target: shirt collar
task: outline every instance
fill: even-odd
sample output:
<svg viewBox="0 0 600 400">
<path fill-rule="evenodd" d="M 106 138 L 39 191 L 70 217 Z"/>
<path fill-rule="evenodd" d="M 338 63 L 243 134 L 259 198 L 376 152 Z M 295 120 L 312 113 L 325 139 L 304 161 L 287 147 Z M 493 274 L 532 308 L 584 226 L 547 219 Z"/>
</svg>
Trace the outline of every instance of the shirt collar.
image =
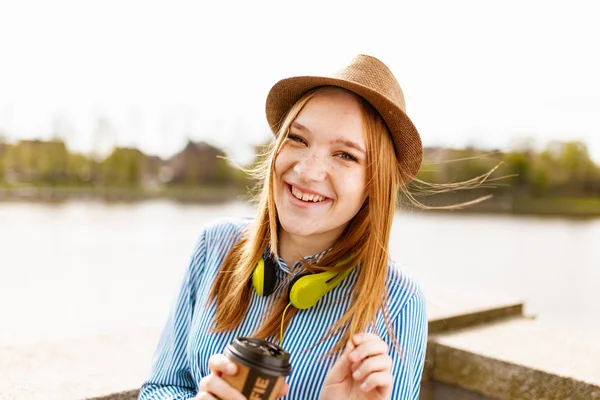
<svg viewBox="0 0 600 400">
<path fill-rule="evenodd" d="M 326 254 L 332 249 L 330 248 L 319 253 L 309 256 L 303 257 L 303 260 L 309 262 L 317 262 Z M 290 268 L 280 256 L 278 256 L 276 262 L 280 269 L 287 273 L 291 272 Z M 272 257 L 271 246 L 268 244 L 263 254 L 263 258 Z M 298 265 L 298 261 L 294 266 Z"/>
</svg>

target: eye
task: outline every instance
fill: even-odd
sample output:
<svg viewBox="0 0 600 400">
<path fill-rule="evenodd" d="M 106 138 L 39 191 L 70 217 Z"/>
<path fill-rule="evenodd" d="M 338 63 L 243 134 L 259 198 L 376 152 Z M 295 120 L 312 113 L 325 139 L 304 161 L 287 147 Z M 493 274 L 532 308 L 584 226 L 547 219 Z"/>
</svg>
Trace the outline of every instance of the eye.
<svg viewBox="0 0 600 400">
<path fill-rule="evenodd" d="M 290 133 L 288 133 L 287 139 L 292 141 L 306 145 L 307 144 L 305 140 L 301 137 L 298 135 Z"/>
<path fill-rule="evenodd" d="M 350 154 L 346 152 L 342 152 L 337 155 L 338 157 L 343 159 L 352 161 L 356 162 L 358 161 L 357 158 Z"/>
</svg>

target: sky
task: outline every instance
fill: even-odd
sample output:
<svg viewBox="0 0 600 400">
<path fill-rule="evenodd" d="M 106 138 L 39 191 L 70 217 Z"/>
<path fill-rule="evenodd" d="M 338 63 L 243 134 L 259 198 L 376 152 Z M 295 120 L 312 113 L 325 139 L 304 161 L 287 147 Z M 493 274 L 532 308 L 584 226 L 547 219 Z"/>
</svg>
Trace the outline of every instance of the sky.
<svg viewBox="0 0 600 400">
<path fill-rule="evenodd" d="M 18 1 L 0 0 L 0 134 L 9 140 L 62 137 L 72 150 L 106 152 L 115 145 L 140 147 L 145 152 L 166 157 L 180 150 L 188 139 L 205 141 L 224 148 L 235 160 L 248 160 L 253 145 L 267 141 L 271 136 L 264 114 L 264 103 L 270 87 L 280 79 L 296 75 L 327 74 L 341 68 L 358 53 L 373 55 L 389 65 L 405 93 L 408 114 L 415 124 L 426 146 L 474 146 L 509 149 L 519 146 L 527 139 L 540 149 L 553 140 L 580 140 L 586 143 L 594 160 L 600 163 L 600 4 L 596 1 L 469 0 L 357 1 L 178 1 L 88 0 Z"/>
</svg>

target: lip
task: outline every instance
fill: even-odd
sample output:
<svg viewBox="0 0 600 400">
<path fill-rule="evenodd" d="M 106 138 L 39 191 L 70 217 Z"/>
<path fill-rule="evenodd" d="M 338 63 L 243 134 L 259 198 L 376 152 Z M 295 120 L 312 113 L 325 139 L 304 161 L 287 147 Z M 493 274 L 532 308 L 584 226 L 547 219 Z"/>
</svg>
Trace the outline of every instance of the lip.
<svg viewBox="0 0 600 400">
<path fill-rule="evenodd" d="M 325 200 L 318 202 L 307 202 L 299 199 L 294 196 L 291 189 L 292 185 L 287 182 L 285 184 L 285 190 L 289 197 L 292 204 L 300 208 L 308 208 L 321 206 L 329 203 L 333 200 L 325 196 Z M 293 185 L 295 187 L 304 193 L 308 193 L 317 195 L 322 196 L 322 195 L 313 191 L 305 190 L 295 185 Z"/>
<path fill-rule="evenodd" d="M 285 184 L 291 187 L 292 186 L 296 187 L 299 190 L 304 193 L 306 193 L 316 195 L 323 197 L 327 200 L 331 199 L 329 197 L 317 192 L 312 190 L 306 189 L 298 185 L 288 182 L 284 181 Z"/>
</svg>

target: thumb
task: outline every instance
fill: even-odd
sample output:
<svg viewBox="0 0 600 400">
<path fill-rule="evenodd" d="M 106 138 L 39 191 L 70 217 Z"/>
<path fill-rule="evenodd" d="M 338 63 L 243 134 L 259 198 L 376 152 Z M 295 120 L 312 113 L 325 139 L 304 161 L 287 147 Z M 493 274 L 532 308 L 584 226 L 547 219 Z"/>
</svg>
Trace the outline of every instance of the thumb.
<svg viewBox="0 0 600 400">
<path fill-rule="evenodd" d="M 278 395 L 277 393 L 277 398 L 279 398 L 285 396 L 289 391 L 289 385 L 284 381 L 280 388 Z"/>
<path fill-rule="evenodd" d="M 347 344 L 342 354 L 339 358 L 334 364 L 327 375 L 327 380 L 331 383 L 338 382 L 343 380 L 350 375 L 352 371 L 351 368 L 352 363 L 348 357 L 350 353 L 355 349 L 355 345 L 350 340 Z"/>
</svg>

